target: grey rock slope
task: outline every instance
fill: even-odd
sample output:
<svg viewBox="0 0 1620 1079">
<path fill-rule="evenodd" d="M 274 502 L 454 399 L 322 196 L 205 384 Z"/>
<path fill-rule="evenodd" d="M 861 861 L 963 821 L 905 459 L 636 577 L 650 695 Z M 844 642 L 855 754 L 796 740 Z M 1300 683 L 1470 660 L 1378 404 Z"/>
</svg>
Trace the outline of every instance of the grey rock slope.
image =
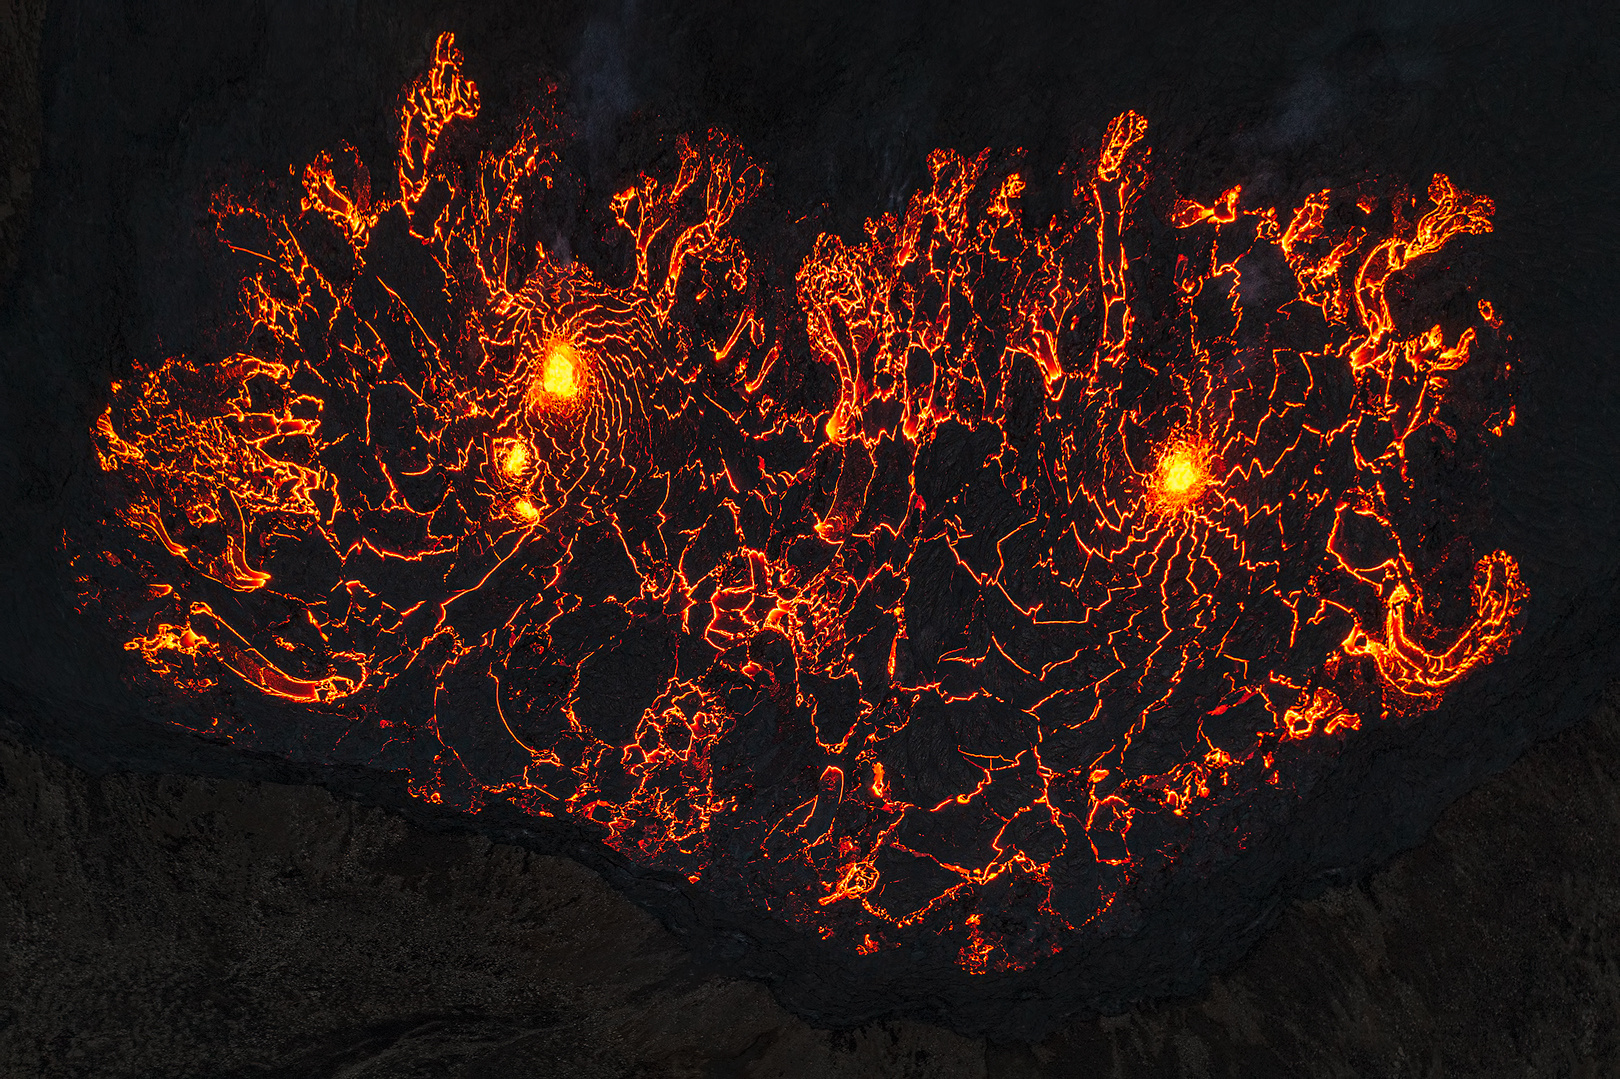
<svg viewBox="0 0 1620 1079">
<path fill-rule="evenodd" d="M 1365 881 L 1292 906 L 1257 950 L 1195 997 L 1065 1026 L 1037 1044 L 987 1043 L 919 1022 L 887 1021 L 844 1030 L 815 1029 L 779 1006 L 762 986 L 704 967 L 654 920 L 577 863 L 465 836 L 438 835 L 314 788 L 262 783 L 127 775 L 90 776 L 48 756 L 0 742 L 0 921 L 6 928 L 0 960 L 0 1072 L 9 1076 L 424 1077 L 507 1079 L 548 1076 L 926 1077 L 1603 1076 L 1620 1064 L 1620 714 L 1608 706 L 1451 806 L 1429 839 Z"/>
</svg>

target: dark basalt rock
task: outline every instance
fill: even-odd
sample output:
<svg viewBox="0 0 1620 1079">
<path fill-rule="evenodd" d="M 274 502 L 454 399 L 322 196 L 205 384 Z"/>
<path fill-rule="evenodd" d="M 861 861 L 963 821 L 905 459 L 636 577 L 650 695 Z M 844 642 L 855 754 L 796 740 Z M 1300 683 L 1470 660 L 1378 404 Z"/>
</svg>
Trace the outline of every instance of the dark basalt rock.
<svg viewBox="0 0 1620 1079">
<path fill-rule="evenodd" d="M 1586 715 L 1615 662 L 1617 471 L 1613 283 L 1615 92 L 1596 12 L 1557 19 L 1500 6 L 1467 13 L 1394 6 L 1326 17 L 1302 8 L 992 14 L 948 7 L 797 11 L 541 9 L 426 3 L 236 10 L 183 2 L 148 10 L 67 2 L 50 9 L 43 48 L 44 154 L 14 280 L 0 321 L 5 383 L 0 498 L 7 616 L 0 628 L 7 727 L 15 738 L 92 770 L 202 775 L 224 782 L 304 782 L 404 812 L 439 836 L 474 828 L 484 839 L 442 838 L 446 851 L 493 839 L 584 863 L 656 916 L 692 954 L 691 970 L 764 979 L 788 1008 L 812 1022 L 849 1025 L 888 1014 L 942 1020 L 967 1033 L 1036 1039 L 1071 1011 L 1119 1011 L 1141 998 L 1192 991 L 1255 944 L 1290 899 L 1348 882 L 1424 836 L 1443 807 L 1542 738 Z M 60 539 L 69 508 L 95 496 L 88 431 L 110 371 L 127 357 L 206 346 L 194 313 L 219 302 L 205 264 L 201 196 L 222 180 L 285 165 L 349 138 L 372 161 L 390 157 L 395 91 L 417 72 L 441 29 L 454 29 L 491 109 L 512 108 L 547 73 L 560 73 L 590 155 L 589 189 L 608 193 L 655 161 L 669 133 L 720 124 L 772 168 L 774 200 L 811 214 L 769 241 L 801 252 L 820 230 L 854 235 L 866 214 L 903 204 L 933 146 L 1026 148 L 1032 175 L 1054 175 L 1079 136 L 1128 106 L 1154 118 L 1156 153 L 1189 189 L 1215 191 L 1236 182 L 1282 191 L 1380 173 L 1417 182 L 1440 170 L 1497 201 L 1496 232 L 1475 249 L 1482 294 L 1496 297 L 1526 357 L 1514 436 L 1490 465 L 1497 518 L 1481 545 L 1515 552 L 1533 593 L 1527 626 L 1511 652 L 1414 725 L 1365 732 L 1358 749 L 1320 777 L 1295 821 L 1208 877 L 1173 881 L 1140 920 L 1102 948 L 1012 974 L 919 985 L 901 961 L 876 973 L 611 855 L 583 834 L 492 811 L 471 819 L 432 815 L 387 774 L 323 771 L 243 754 L 159 724 L 121 676 L 127 656 L 75 614 Z M 426 1035 L 398 1010 L 356 1023 L 318 1066 Z M 481 1044 L 521 1011 L 530 1046 L 552 1045 L 567 1020 L 491 1004 L 454 1037 Z M 771 1040 L 736 1049 L 767 1059 Z"/>
<path fill-rule="evenodd" d="M 1620 796 L 1620 724 L 1611 705 L 1453 804 L 1424 843 L 1363 880 L 1284 907 L 1273 929 L 1244 960 L 1189 999 L 1136 1006 L 1113 1018 L 1063 1021 L 1042 1039 L 974 1038 L 905 1018 L 824 1030 L 783 1009 L 764 987 L 697 957 L 654 919 L 576 863 L 467 835 L 437 834 L 309 786 L 128 774 L 91 775 L 37 752 L 0 741 L 0 917 L 8 929 L 0 959 L 0 1073 L 20 1077 L 146 1075 L 243 1079 L 428 1076 L 473 1079 L 728 1076 L 882 1079 L 1038 1079 L 1065 1076 L 1265 1079 L 1275 1077 L 1606 1075 L 1620 1055 Z"/>
</svg>

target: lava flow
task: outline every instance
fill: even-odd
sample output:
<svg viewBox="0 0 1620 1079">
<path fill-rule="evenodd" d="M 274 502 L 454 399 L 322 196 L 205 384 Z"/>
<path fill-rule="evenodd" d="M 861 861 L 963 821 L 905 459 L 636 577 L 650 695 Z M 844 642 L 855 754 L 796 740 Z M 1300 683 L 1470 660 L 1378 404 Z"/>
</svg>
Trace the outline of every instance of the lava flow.
<svg viewBox="0 0 1620 1079">
<path fill-rule="evenodd" d="M 320 155 L 286 185 L 215 195 L 211 217 L 241 282 L 218 352 L 138 364 L 114 384 L 93 433 L 105 486 L 105 517 L 72 536 L 85 608 L 101 610 L 180 721 L 263 752 L 407 773 L 414 796 L 475 813 L 496 802 L 579 823 L 628 858 L 862 955 L 943 939 L 966 972 L 1022 969 L 1092 934 L 1114 933 L 1170 874 L 1199 873 L 1286 818 L 1300 781 L 1368 725 L 1409 723 L 1511 644 L 1529 595 L 1511 555 L 1473 546 L 1488 517 L 1482 448 L 1512 423 L 1506 334 L 1492 306 L 1449 288 L 1433 255 L 1462 235 L 1489 232 L 1492 203 L 1434 176 L 1424 203 L 1373 188 L 1315 192 L 1288 211 L 1255 204 L 1236 186 L 1202 205 L 1150 185 L 1145 119 L 1126 112 L 1067 174 L 1073 199 L 1047 223 L 1029 221 L 1015 160 L 935 151 L 925 188 L 853 239 L 822 235 L 791 277 L 732 232 L 737 215 L 756 212 L 765 173 L 723 134 L 684 138 L 668 175 L 643 177 L 608 203 L 620 264 L 594 268 L 541 241 L 571 179 L 559 122 L 542 102 L 516 130 L 494 131 L 448 33 L 402 103 L 398 160 L 375 175 L 348 145 Z"/>
</svg>

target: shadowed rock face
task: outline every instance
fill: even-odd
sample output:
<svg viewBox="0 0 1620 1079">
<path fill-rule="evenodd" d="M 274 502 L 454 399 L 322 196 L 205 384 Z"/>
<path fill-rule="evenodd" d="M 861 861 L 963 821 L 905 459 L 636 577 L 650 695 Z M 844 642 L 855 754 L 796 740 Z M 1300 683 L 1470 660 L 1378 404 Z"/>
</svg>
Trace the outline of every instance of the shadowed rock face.
<svg viewBox="0 0 1620 1079">
<path fill-rule="evenodd" d="M 1452 805 L 1428 840 L 1364 881 L 1290 906 L 1258 948 L 1196 996 L 1097 1020 L 1069 1022 L 1035 1043 L 971 1039 L 925 1023 L 894 1019 L 841 1030 L 818 1029 L 781 1008 L 764 988 L 697 960 L 675 937 L 579 864 L 464 835 L 429 832 L 308 786 L 86 773 L 10 743 L 0 746 L 0 914 L 7 926 L 0 1066 L 8 1075 L 333 1076 L 622 1076 L 885 1077 L 1524 1075 L 1604 1075 L 1620 1050 L 1620 925 L 1620 721 L 1608 706 Z"/>
<path fill-rule="evenodd" d="M 866 213 L 905 201 L 932 146 L 1027 146 L 1033 172 L 1053 171 L 1099 118 L 1132 106 L 1177 135 L 1157 144 L 1189 191 L 1333 181 L 1371 169 L 1417 179 L 1442 169 L 1498 200 L 1498 224 L 1477 273 L 1508 311 L 1533 368 L 1521 398 L 1521 452 L 1491 465 L 1501 513 L 1490 541 L 1522 553 L 1538 606 L 1515 658 L 1431 723 L 1380 741 L 1320 788 L 1301 828 L 1207 890 L 1203 934 L 1191 944 L 1172 918 L 1153 923 L 1130 954 L 1160 956 L 1141 988 L 1190 990 L 1254 939 L 1288 894 L 1358 877 L 1370 863 L 1421 837 L 1439 807 L 1542 735 L 1580 716 L 1612 664 L 1614 447 L 1595 438 L 1614 392 L 1606 371 L 1605 236 L 1612 235 L 1612 179 L 1595 147 L 1615 101 L 1576 25 L 1549 29 L 1502 9 L 1441 16 L 1376 13 L 1336 22 L 1292 13 L 1234 19 L 1112 16 L 1094 26 L 1065 19 L 1002 22 L 949 11 L 908 18 L 763 16 L 746 24 L 698 9 L 673 18 L 606 9 L 523 16 L 432 5 L 235 20 L 180 6 L 138 18 L 93 7 L 55 11 L 45 45 L 45 172 L 7 312 L 6 578 L 8 720 L 16 735 L 95 770 L 207 773 L 220 782 L 312 780 L 389 805 L 404 805 L 395 778 L 356 771 L 317 773 L 241 756 L 152 725 L 119 676 L 124 657 L 70 617 L 56 544 L 65 506 L 91 496 L 86 432 L 108 371 L 132 355 L 201 346 L 194 313 L 218 299 L 191 246 L 199 195 L 223 177 L 303 160 L 346 137 L 375 159 L 386 160 L 396 87 L 413 76 L 438 29 L 455 28 L 467 53 L 483 57 L 488 108 L 511 107 L 543 73 L 563 73 L 588 158 L 586 186 L 607 193 L 650 164 L 670 132 L 722 123 L 774 169 L 772 199 L 812 216 L 766 241 L 794 251 L 823 229 L 854 235 Z M 491 847 L 516 901 L 540 878 L 603 886 L 560 852 L 581 857 L 680 934 L 623 960 L 652 981 L 600 979 L 602 1026 L 554 1002 L 577 992 L 563 983 L 547 999 L 455 991 L 308 1029 L 312 1047 L 261 1044 L 230 1067 L 282 1060 L 289 1074 L 448 1055 L 479 1075 L 516 1036 L 526 1062 L 623 1044 L 623 1054 L 574 1064 L 611 1073 L 651 1059 L 711 1059 L 712 1046 L 618 1032 L 687 991 L 740 993 L 761 1018 L 745 1042 L 729 1028 L 725 1053 L 743 1073 L 771 1074 L 772 1063 L 937 1075 L 944 1060 L 995 1069 L 1117 1057 L 1197 1068 L 1253 1059 L 1223 1040 L 1227 1026 L 1282 1063 L 1337 1058 L 1307 1032 L 1249 1040 L 1248 1009 L 1283 997 L 1222 982 L 1200 1008 L 1064 1029 L 1024 1050 L 980 1049 L 920 1025 L 893 1024 L 830 1037 L 780 1015 L 750 983 L 716 981 L 742 972 L 767 977 L 799 1015 L 850 1021 L 896 1006 L 886 999 L 848 1006 L 850 975 L 695 895 L 683 898 L 572 834 L 535 834 L 504 818 L 484 828 L 546 854 Z M 1256 956 L 1278 955 L 1269 984 L 1303 986 L 1286 968 L 1351 923 L 1352 953 L 1383 937 L 1385 911 L 1350 890 L 1303 909 Z M 1050 984 L 1035 1008 L 990 989 L 981 1003 L 959 993 L 945 1011 L 966 1027 L 1028 1037 L 1083 1001 Z M 1376 1071 L 1428 1060 L 1374 1017 L 1375 1038 L 1342 1051 Z M 1437 996 L 1344 989 L 1327 998 L 1375 1013 L 1402 999 L 1402 1024 Z M 265 955 L 243 942 L 219 985 L 277 985 Z M 422 882 L 489 841 L 443 837 L 421 844 Z M 622 903 L 601 933 L 615 941 L 665 932 Z M 161 785 L 124 803 L 129 819 L 193 810 L 165 808 Z M 252 870 L 215 895 L 267 896 L 280 885 Z M 57 786 L 112 791 L 121 781 L 63 774 Z M 324 913 L 303 924 L 346 938 L 362 932 Z M 693 1002 L 671 1029 L 709 1029 Z M 591 255 L 589 229 L 551 244 Z M 603 951 L 576 927 L 568 956 Z M 307 793 L 328 814 L 367 814 Z M 92 853 L 84 873 L 113 873 Z M 191 923 L 177 909 L 154 924 Z"/>
<path fill-rule="evenodd" d="M 38 69 L 40 39 L 46 5 L 39 0 L 9 4 L 0 16 L 0 84 L 7 88 L 0 106 L 0 145 L 4 151 L 5 171 L 0 177 L 0 280 L 8 283 L 17 259 L 20 238 L 26 221 L 34 175 L 38 167 L 41 133 Z"/>
</svg>

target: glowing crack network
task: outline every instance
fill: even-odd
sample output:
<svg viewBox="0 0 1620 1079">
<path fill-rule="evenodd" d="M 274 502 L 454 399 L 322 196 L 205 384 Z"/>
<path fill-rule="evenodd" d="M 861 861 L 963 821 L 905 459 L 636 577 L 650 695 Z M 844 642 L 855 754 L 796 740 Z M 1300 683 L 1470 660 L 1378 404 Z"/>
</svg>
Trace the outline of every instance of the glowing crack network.
<svg viewBox="0 0 1620 1079">
<path fill-rule="evenodd" d="M 227 349 L 137 365 L 113 385 L 93 432 L 106 494 L 104 516 L 72 537 L 83 609 L 101 612 L 182 721 L 261 752 L 407 772 L 413 796 L 476 813 L 495 802 L 581 824 L 621 854 L 863 956 L 943 938 L 966 972 L 1020 969 L 1120 923 L 1166 873 L 1200 873 L 1263 826 L 1244 807 L 1285 805 L 1300 776 L 1370 724 L 1412 722 L 1513 641 L 1528 594 L 1510 554 L 1472 546 L 1486 514 L 1482 446 L 1512 424 L 1506 332 L 1492 305 L 1449 293 L 1433 326 L 1403 326 L 1434 255 L 1461 234 L 1489 232 L 1492 203 L 1434 176 L 1425 202 L 1373 190 L 1319 191 L 1289 210 L 1252 204 L 1236 186 L 1207 202 L 1151 196 L 1145 119 L 1126 112 L 1066 175 L 1071 203 L 1044 225 L 1027 220 L 1017 164 L 937 150 L 903 214 L 874 217 L 856 239 L 821 235 L 790 281 L 732 231 L 765 177 L 725 135 L 683 139 L 669 174 L 643 177 L 608 203 L 622 265 L 595 270 L 540 243 L 566 144 L 546 101 L 514 130 L 492 131 L 449 34 L 402 100 L 398 160 L 375 174 L 348 145 L 320 155 L 286 185 L 215 195 L 211 218 L 241 281 Z"/>
</svg>

